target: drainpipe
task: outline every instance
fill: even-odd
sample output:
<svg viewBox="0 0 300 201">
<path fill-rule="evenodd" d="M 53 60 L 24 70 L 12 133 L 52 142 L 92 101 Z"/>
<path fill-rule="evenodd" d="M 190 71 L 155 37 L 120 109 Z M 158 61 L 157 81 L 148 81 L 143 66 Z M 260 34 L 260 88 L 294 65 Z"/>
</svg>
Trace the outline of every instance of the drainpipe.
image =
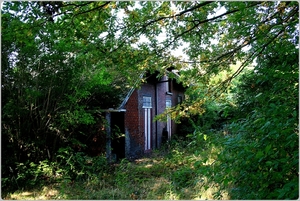
<svg viewBox="0 0 300 201">
<path fill-rule="evenodd" d="M 158 109 L 158 100 L 157 87 L 158 83 L 156 81 L 155 86 L 155 116 L 157 116 L 158 111 L 157 107 Z M 158 149 L 158 121 L 156 120 L 155 124 L 156 130 L 155 128 L 156 132 L 155 132 L 156 134 L 156 149 Z"/>
</svg>

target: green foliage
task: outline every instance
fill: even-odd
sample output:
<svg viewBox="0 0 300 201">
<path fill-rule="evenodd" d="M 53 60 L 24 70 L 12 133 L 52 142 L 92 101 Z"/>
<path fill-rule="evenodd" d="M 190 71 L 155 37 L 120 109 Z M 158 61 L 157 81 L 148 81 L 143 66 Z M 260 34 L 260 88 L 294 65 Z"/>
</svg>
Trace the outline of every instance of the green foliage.
<svg viewBox="0 0 300 201">
<path fill-rule="evenodd" d="M 3 96 L 2 103 L 2 117 L 3 163 L 3 178 L 13 182 L 10 178 L 17 175 L 31 175 L 31 173 L 23 173 L 20 164 L 25 164 L 29 161 L 36 164 L 47 159 L 51 162 L 55 162 L 59 147 L 71 147 L 72 142 L 76 141 L 75 145 L 87 150 L 88 138 L 91 134 L 87 131 L 81 132 L 85 126 L 95 127 L 103 122 L 95 112 L 99 108 L 104 109 L 112 107 L 117 107 L 121 100 L 122 96 L 135 80 L 135 75 L 141 72 L 131 71 L 121 76 L 120 68 L 128 67 L 128 62 L 124 65 L 117 65 L 124 62 L 116 60 L 122 57 L 125 58 L 124 50 L 131 52 L 132 48 L 128 46 L 111 56 L 103 49 L 110 49 L 109 45 L 114 46 L 113 40 L 103 40 L 98 36 L 108 30 L 107 19 L 111 20 L 109 8 L 94 18 L 94 14 L 83 14 L 81 9 L 72 20 L 62 16 L 54 20 L 52 14 L 59 12 L 64 12 L 73 7 L 72 5 L 64 7 L 62 2 L 55 3 L 49 2 L 42 3 L 32 2 L 4 2 L 1 15 L 2 19 L 1 50 L 2 55 L 1 59 L 2 91 Z M 75 153 L 73 157 L 81 164 L 66 164 L 67 172 L 81 174 L 85 154 Z M 81 7 L 82 3 L 78 2 L 78 6 L 87 10 L 102 6 L 101 2 L 88 3 Z M 134 59 L 129 62 L 132 67 L 141 60 Z M 87 17 L 91 17 L 91 21 L 87 23 L 80 23 Z M 134 79 L 129 83 L 128 78 Z M 74 170 L 77 166 L 81 169 Z M 125 82 L 129 86 L 123 86 Z M 108 4 L 104 2 L 103 7 Z M 95 32 L 91 33 L 92 28 Z"/>
<path fill-rule="evenodd" d="M 209 130 L 201 127 L 190 136 L 192 141 L 190 145 L 196 154 L 200 154 L 204 157 L 195 163 L 198 172 L 207 176 L 213 181 L 219 184 L 219 192 L 228 191 L 232 199 L 298 199 L 299 161 L 298 106 L 298 55 L 293 43 L 281 43 L 280 48 L 277 53 L 273 50 L 280 47 L 277 43 L 270 47 L 271 53 L 267 56 L 258 58 L 258 65 L 252 70 L 247 72 L 240 77 L 241 82 L 231 90 L 236 92 L 233 94 L 236 99 L 236 107 L 232 108 L 236 118 L 226 120 L 226 127 L 218 131 Z M 216 154 L 207 151 L 215 146 L 221 147 Z M 202 164 L 208 163 L 210 165 L 203 168 Z M 196 147 L 202 147 L 207 155 L 203 154 L 203 150 Z M 212 163 L 208 158 L 214 158 Z M 215 198 L 220 198 L 217 193 Z M 284 60 L 287 62 L 279 62 Z"/>
<path fill-rule="evenodd" d="M 47 160 L 43 160 L 45 161 L 41 161 L 37 164 L 33 162 L 18 163 L 15 170 L 14 171 L 11 167 L 10 169 L 12 173 L 12 178 L 2 177 L 2 187 L 5 189 L 13 189 L 15 185 L 17 188 L 22 188 L 26 187 L 28 189 L 35 187 L 39 185 L 44 185 L 49 184 L 59 177 L 61 171 L 57 170 L 57 166 L 54 162 L 50 162 Z M 13 173 L 17 172 L 17 174 Z"/>
<path fill-rule="evenodd" d="M 67 178 L 78 179 L 102 170 L 105 165 L 103 158 L 92 158 L 83 153 L 88 147 L 85 139 L 90 137 L 92 128 L 99 128 L 104 125 L 102 119 L 96 118 L 95 111 L 101 108 L 118 107 L 122 97 L 132 86 L 137 86 L 143 81 L 138 77 L 142 72 L 159 70 L 163 73 L 166 68 L 173 67 L 180 71 L 179 80 L 189 88 L 183 103 L 169 110 L 172 118 L 178 122 L 185 118 L 191 117 L 183 131 L 190 133 L 190 148 L 198 157 L 201 152 L 204 158 L 195 163 L 195 177 L 206 175 L 205 179 L 219 183 L 218 190 L 228 189 L 233 198 L 241 198 L 240 195 L 247 195 L 249 199 L 256 198 L 268 199 L 295 198 L 299 195 L 295 190 L 298 174 L 298 121 L 299 116 L 298 91 L 298 52 L 299 32 L 298 28 L 299 6 L 298 2 L 69 2 L 4 2 L 1 9 L 2 28 L 1 43 L 2 143 L 2 180 L 5 187 L 18 187 L 37 184 L 39 177 L 58 171 Z M 192 159 L 179 164 L 184 152 L 176 150 L 167 160 L 177 172 L 172 173 L 173 183 L 179 186 L 191 185 L 180 176 L 192 177 L 187 173 L 190 167 Z M 184 42 L 189 46 L 183 50 L 188 56 L 188 61 L 173 56 L 170 52 L 181 46 Z M 176 188 L 168 186 L 168 193 L 160 196 L 164 198 L 179 198 L 181 194 Z M 256 58 L 257 64 L 255 68 L 238 77 Z M 134 178 L 123 174 L 120 169 L 117 184 L 123 179 L 129 181 Z M 161 41 L 156 37 L 165 31 L 167 37 Z M 235 77 L 239 79 L 231 88 L 227 88 Z M 130 169 L 125 163 L 120 166 L 126 172 Z M 166 145 L 168 146 L 180 146 L 182 142 Z M 90 164 L 100 164 L 100 169 Z M 149 41 L 138 41 L 144 37 Z M 143 180 L 137 174 L 138 181 Z M 231 68 L 234 63 L 235 69 Z"/>
<path fill-rule="evenodd" d="M 94 175 L 94 174 L 98 175 L 107 170 L 108 166 L 106 158 L 103 156 L 92 157 L 88 156 L 82 152 L 75 152 L 72 148 L 68 147 L 64 148 L 59 148 L 57 156 L 58 164 L 62 169 L 62 174 L 65 179 L 70 179 L 71 181 L 81 179 L 86 179 L 86 178 Z"/>
<path fill-rule="evenodd" d="M 290 48 L 290 52 L 285 54 L 288 58 L 284 64 L 276 62 L 282 59 L 283 54 L 273 54 L 258 65 L 254 74 L 247 76 L 242 85 L 242 90 L 239 94 L 239 103 L 241 108 L 249 109 L 250 104 L 252 108 L 249 114 L 244 116 L 243 120 L 235 122 L 228 128 L 233 131 L 233 136 L 226 142 L 227 150 L 232 154 L 235 159 L 237 176 L 239 179 L 234 183 L 241 186 L 241 191 L 236 194 L 240 195 L 246 192 L 254 192 L 249 194 L 249 200 L 258 196 L 267 199 L 293 199 L 298 197 L 298 184 L 296 185 L 298 178 L 299 151 L 298 142 L 299 138 L 298 131 L 298 105 L 298 72 L 297 67 L 298 57 Z M 294 185 L 294 189 L 289 187 Z"/>
<path fill-rule="evenodd" d="M 124 158 L 120 163 L 109 166 L 101 164 L 101 159 L 93 158 L 92 162 L 98 167 L 108 167 L 95 174 L 89 174 L 84 177 L 82 176 L 76 180 L 72 180 L 66 173 L 68 166 L 80 166 L 78 162 L 72 161 L 72 157 L 69 161 L 67 166 L 66 162 L 70 157 L 71 149 L 67 148 L 62 148 L 59 155 L 64 159 L 65 163 L 62 162 L 55 165 L 59 168 L 55 171 L 60 173 L 60 177 L 53 184 L 49 185 L 45 184 L 48 190 L 41 189 L 37 187 L 33 190 L 23 190 L 3 196 L 9 199 L 30 199 L 32 198 L 39 199 L 127 199 L 194 199 L 199 194 L 204 194 L 205 190 L 196 188 L 201 184 L 198 172 L 192 165 L 195 161 L 194 154 L 181 145 L 185 142 L 181 140 L 177 141 L 173 139 L 166 152 L 158 151 L 149 158 L 141 158 L 131 162 Z M 80 162 L 84 156 L 80 155 L 77 158 Z M 213 199 L 210 195 L 205 198 Z M 99 159 L 99 164 L 95 163 Z M 90 171 L 86 167 L 85 170 Z"/>
<path fill-rule="evenodd" d="M 117 185 L 123 185 L 124 183 L 129 181 L 130 162 L 126 159 L 123 159 L 120 164 L 120 167 L 119 165 L 117 172 L 116 170 L 116 175 L 115 180 Z M 128 170 L 129 168 L 129 172 Z"/>
<path fill-rule="evenodd" d="M 57 161 L 51 162 L 48 160 L 41 161 L 38 163 L 28 161 L 24 163 L 17 163 L 15 169 L 10 168 L 11 172 L 10 177 L 6 177 L 2 177 L 2 186 L 5 190 L 6 194 L 8 190 L 12 190 L 15 188 L 19 188 L 31 189 L 43 185 L 48 185 L 57 182 L 70 181 L 80 180 L 80 181 L 100 175 L 108 171 L 109 166 L 108 166 L 106 158 L 103 156 L 91 157 L 87 155 L 82 152 L 75 152 L 70 146 L 65 148 L 59 148 L 57 155 Z M 2 175 L 6 176 L 6 174 Z"/>
<path fill-rule="evenodd" d="M 194 180 L 195 176 L 194 170 L 188 167 L 183 167 L 174 172 L 171 177 L 175 187 L 179 189 L 188 187 L 194 184 Z"/>
</svg>

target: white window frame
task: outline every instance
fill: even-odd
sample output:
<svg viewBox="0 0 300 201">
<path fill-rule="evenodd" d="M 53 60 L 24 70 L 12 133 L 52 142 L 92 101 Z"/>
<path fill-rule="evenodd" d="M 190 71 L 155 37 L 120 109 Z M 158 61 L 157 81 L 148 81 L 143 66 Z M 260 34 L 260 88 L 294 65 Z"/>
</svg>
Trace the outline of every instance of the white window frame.
<svg viewBox="0 0 300 201">
<path fill-rule="evenodd" d="M 167 126 L 168 136 L 168 140 L 171 140 L 172 124 L 170 115 L 167 115 Z M 172 107 L 172 101 L 169 99 L 167 99 L 166 102 L 166 108 L 168 108 Z"/>
<path fill-rule="evenodd" d="M 143 96 L 143 108 L 152 108 L 152 103 L 151 96 Z"/>
<path fill-rule="evenodd" d="M 144 116 L 144 124 L 145 142 L 145 150 L 147 150 L 151 149 L 151 127 L 152 125 L 151 120 L 151 116 L 152 100 L 151 96 L 143 96 L 143 100 Z"/>
</svg>

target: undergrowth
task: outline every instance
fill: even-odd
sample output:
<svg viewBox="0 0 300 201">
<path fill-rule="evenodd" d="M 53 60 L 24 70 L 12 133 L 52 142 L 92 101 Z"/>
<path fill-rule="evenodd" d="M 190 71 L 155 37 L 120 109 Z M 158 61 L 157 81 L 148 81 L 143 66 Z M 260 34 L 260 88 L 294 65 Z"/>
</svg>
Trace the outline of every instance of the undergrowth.
<svg viewBox="0 0 300 201">
<path fill-rule="evenodd" d="M 88 162 L 80 158 L 79 162 L 74 160 L 71 165 L 72 158 L 64 162 L 73 176 L 62 176 L 54 182 L 45 185 L 41 188 L 25 189 L 6 194 L 3 199 L 60 199 L 69 200 L 82 199 L 89 200 L 93 199 L 102 200 L 108 199 L 112 200 L 116 199 L 171 200 L 214 199 L 231 199 L 288 198 L 293 199 L 298 196 L 298 189 L 297 176 L 293 175 L 295 169 L 286 169 L 297 163 L 296 159 L 290 162 L 282 161 L 275 149 L 267 145 L 262 148 L 255 146 L 255 142 L 245 138 L 242 134 L 234 135 L 214 130 L 204 133 L 196 129 L 194 133 L 187 136 L 185 140 L 177 138 L 166 144 L 158 150 L 154 150 L 151 156 L 130 161 L 125 159 L 115 164 L 106 164 L 100 157 L 95 161 L 91 158 L 85 158 Z M 227 126 L 234 131 L 234 124 Z M 265 182 L 269 179 L 273 179 L 265 185 L 261 182 Z M 249 149 L 256 149 L 258 152 L 253 152 Z M 82 154 L 76 157 L 84 157 Z M 71 168 L 77 164 L 76 168 Z M 66 172 L 61 174 L 68 175 Z"/>
<path fill-rule="evenodd" d="M 176 139 L 164 145 L 160 150 L 155 150 L 150 157 L 137 159 L 133 162 L 126 159 L 121 160 L 118 164 L 107 165 L 109 168 L 90 171 L 96 168 L 91 164 L 90 169 L 82 167 L 73 171 L 72 166 L 69 164 L 72 158 L 65 162 L 68 166 L 73 176 L 63 177 L 55 182 L 46 184 L 41 188 L 24 189 L 5 195 L 4 199 L 92 199 L 165 199 L 169 200 L 188 199 L 214 199 L 215 193 L 218 192 L 218 186 L 211 182 L 209 178 L 198 170 L 199 161 L 203 160 L 200 156 L 200 151 L 197 156 L 186 147 L 192 146 L 180 139 Z M 208 149 L 203 146 L 203 152 L 209 152 L 206 156 L 217 151 L 217 149 Z M 227 200 L 226 193 L 223 194 Z M 214 160 L 209 157 L 208 160 Z M 90 174 L 83 174 L 83 172 L 88 173 Z M 98 166 L 95 162 L 94 166 Z"/>
</svg>

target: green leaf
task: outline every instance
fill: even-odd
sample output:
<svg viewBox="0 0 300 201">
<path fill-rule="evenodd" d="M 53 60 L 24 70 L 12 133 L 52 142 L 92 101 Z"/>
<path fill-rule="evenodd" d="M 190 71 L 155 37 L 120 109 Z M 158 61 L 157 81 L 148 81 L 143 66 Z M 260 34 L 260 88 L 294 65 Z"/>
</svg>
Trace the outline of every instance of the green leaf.
<svg viewBox="0 0 300 201">
<path fill-rule="evenodd" d="M 265 152 L 267 154 L 268 154 L 272 147 L 272 144 L 271 144 L 267 146 L 266 145 Z"/>
<path fill-rule="evenodd" d="M 256 159 L 262 159 L 264 155 L 265 154 L 261 151 L 258 151 L 255 156 Z"/>
</svg>

